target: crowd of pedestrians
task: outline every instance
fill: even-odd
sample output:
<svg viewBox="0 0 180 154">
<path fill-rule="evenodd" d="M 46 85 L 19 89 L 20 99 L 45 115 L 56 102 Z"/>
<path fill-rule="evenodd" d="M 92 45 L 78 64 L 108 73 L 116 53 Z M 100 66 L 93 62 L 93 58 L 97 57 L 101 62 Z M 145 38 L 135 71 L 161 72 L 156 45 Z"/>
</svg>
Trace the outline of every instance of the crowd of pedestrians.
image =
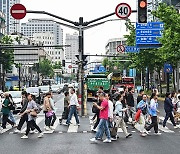
<svg viewBox="0 0 180 154">
<path fill-rule="evenodd" d="M 158 104 L 158 95 L 157 91 L 153 91 L 149 100 L 148 95 L 144 94 L 144 90 L 140 90 L 137 98 L 137 102 L 134 101 L 133 89 L 124 87 L 124 91 L 117 91 L 113 94 L 108 94 L 104 93 L 103 89 L 101 86 L 97 93 L 97 102 L 93 102 L 92 112 L 95 113 L 94 117 L 91 119 L 94 124 L 92 131 L 96 133 L 95 137 L 90 139 L 91 142 L 96 143 L 100 140 L 102 140 L 105 131 L 106 139 L 102 142 L 109 143 L 118 139 L 118 129 L 121 128 L 126 138 L 133 136 L 131 133 L 128 133 L 128 128 L 127 124 L 130 124 L 140 132 L 140 136 L 145 137 L 147 136 L 152 128 L 154 128 L 154 135 L 162 135 L 158 130 L 158 126 L 160 122 L 158 115 L 159 115 Z M 163 128 L 167 130 L 166 123 L 169 117 L 175 129 L 178 128 L 177 123 L 180 117 L 180 91 L 176 96 L 176 93 L 166 93 L 166 97 L 164 103 L 164 110 L 166 114 L 163 123 Z"/>
<path fill-rule="evenodd" d="M 117 91 L 113 94 L 105 93 L 102 86 L 97 92 L 96 99 L 93 104 L 92 111 L 94 114 L 93 118 L 91 119 L 94 124 L 92 130 L 92 131 L 97 133 L 94 138 L 89 141 L 97 143 L 98 139 L 106 143 L 109 143 L 118 139 L 118 129 L 121 128 L 126 138 L 132 137 L 132 134 L 128 132 L 128 124 L 130 124 L 140 132 L 140 136 L 145 137 L 149 135 L 149 131 L 154 127 L 154 135 L 162 135 L 158 130 L 158 126 L 160 122 L 159 116 L 158 103 L 158 93 L 154 90 L 149 100 L 148 96 L 141 89 L 137 97 L 137 102 L 135 102 L 133 89 L 124 87 L 123 91 Z M 6 129 L 7 122 L 13 127 L 18 127 L 13 131 L 16 133 L 21 133 L 21 129 L 26 121 L 26 130 L 25 134 L 21 138 L 27 140 L 29 133 L 35 133 L 35 128 L 39 133 L 38 138 L 43 137 L 43 132 L 37 124 L 36 119 L 42 109 L 45 117 L 45 131 L 50 131 L 55 130 L 54 124 L 57 119 L 55 112 L 55 103 L 51 92 L 46 93 L 43 101 L 43 105 L 39 106 L 36 102 L 35 96 L 24 91 L 22 93 L 22 106 L 21 111 L 17 114 L 20 116 L 20 120 L 17 125 L 13 115 L 13 111 L 14 105 L 12 97 L 10 94 L 6 93 L 4 95 L 5 98 L 2 104 L 2 129 Z M 75 89 L 71 88 L 64 92 L 64 110 L 62 114 L 62 118 L 58 119 L 61 125 L 63 120 L 67 120 L 64 125 L 70 126 L 72 117 L 74 115 L 76 121 L 76 125 L 80 127 L 80 123 L 77 110 L 78 110 L 79 106 L 77 95 Z M 162 124 L 164 129 L 169 129 L 165 126 L 169 117 L 175 129 L 180 127 L 177 124 L 180 118 L 180 91 L 177 93 L 167 93 L 164 102 L 164 106 L 165 116 Z M 106 134 L 106 139 L 103 141 L 104 133 Z"/>
</svg>

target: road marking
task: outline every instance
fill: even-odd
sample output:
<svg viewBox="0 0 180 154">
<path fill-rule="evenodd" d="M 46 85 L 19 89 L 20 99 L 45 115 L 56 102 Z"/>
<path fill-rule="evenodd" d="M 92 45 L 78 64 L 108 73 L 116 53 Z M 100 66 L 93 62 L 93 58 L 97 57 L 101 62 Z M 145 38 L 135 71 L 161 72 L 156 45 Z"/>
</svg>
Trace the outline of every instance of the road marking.
<svg viewBox="0 0 180 154">
<path fill-rule="evenodd" d="M 59 124 L 58 117 L 55 122 L 53 127 L 56 129 L 56 128 Z M 52 134 L 55 130 L 46 131 L 45 129 L 44 134 Z"/>
<path fill-rule="evenodd" d="M 118 131 L 116 132 L 121 133 L 123 132 L 122 128 L 118 128 Z"/>
<path fill-rule="evenodd" d="M 9 124 L 6 126 L 6 129 L 3 129 L 0 131 L 0 134 L 2 134 L 14 128 Z M 19 123 L 20 119 L 14 121 L 16 122 L 17 125 Z M 16 119 L 16 118 L 15 118 Z M 11 132 L 10 133 L 11 133 Z"/>
<path fill-rule="evenodd" d="M 161 125 L 159 125 L 158 128 L 162 131 L 168 133 L 175 133 L 175 132 L 167 128 L 168 129 L 165 128 Z"/>
<path fill-rule="evenodd" d="M 44 118 L 45 117 L 38 117 L 36 120 L 36 124 L 38 125 Z M 21 129 L 21 133 L 25 133 L 25 132 L 27 128 L 26 126 L 22 131 Z"/>
<path fill-rule="evenodd" d="M 159 116 L 159 119 L 163 121 L 164 121 L 165 118 L 161 116 Z M 168 120 L 167 123 L 172 124 L 170 120 Z"/>
<path fill-rule="evenodd" d="M 77 132 L 78 130 L 78 126 L 74 124 L 76 124 L 75 117 L 72 117 L 72 121 L 71 119 L 72 124 L 70 124 L 67 132 L 70 133 Z"/>
</svg>

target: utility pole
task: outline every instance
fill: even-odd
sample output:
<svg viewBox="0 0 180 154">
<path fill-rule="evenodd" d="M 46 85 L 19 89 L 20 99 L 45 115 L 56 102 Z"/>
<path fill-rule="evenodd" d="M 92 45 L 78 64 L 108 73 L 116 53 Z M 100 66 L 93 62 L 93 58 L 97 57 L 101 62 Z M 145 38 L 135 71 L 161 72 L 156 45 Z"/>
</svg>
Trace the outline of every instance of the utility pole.
<svg viewBox="0 0 180 154">
<path fill-rule="evenodd" d="M 169 80 L 170 76 L 169 73 L 166 73 L 167 77 L 167 92 L 169 92 Z"/>
</svg>

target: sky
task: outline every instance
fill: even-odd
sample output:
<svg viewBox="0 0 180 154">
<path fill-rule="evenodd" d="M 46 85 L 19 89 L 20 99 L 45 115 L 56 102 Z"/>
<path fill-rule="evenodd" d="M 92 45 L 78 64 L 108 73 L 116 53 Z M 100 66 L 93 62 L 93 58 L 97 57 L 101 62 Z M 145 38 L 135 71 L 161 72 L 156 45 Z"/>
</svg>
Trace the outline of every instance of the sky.
<svg viewBox="0 0 180 154">
<path fill-rule="evenodd" d="M 136 0 L 21 0 L 21 4 L 25 6 L 27 10 L 41 11 L 45 11 L 73 21 L 79 21 L 79 17 L 83 17 L 85 21 L 89 21 L 108 14 L 115 12 L 115 9 L 118 4 L 122 2 L 128 3 L 131 7 L 132 10 L 136 10 Z M 123 37 L 124 34 L 127 34 L 125 25 L 124 24 L 124 20 L 120 20 L 122 21 L 116 21 L 108 22 L 102 25 L 89 29 L 84 32 L 84 53 L 97 54 L 105 54 L 105 46 L 109 39 Z M 20 21 L 23 22 L 27 22 L 29 18 L 53 18 L 47 15 L 27 14 L 25 18 Z M 60 26 L 63 28 L 64 34 L 64 40 L 65 38 L 66 33 L 68 33 L 72 34 L 76 31 L 63 26 Z M 136 13 L 132 13 L 129 18 L 134 22 L 136 21 Z M 111 19 L 117 19 L 119 18 L 115 15 L 114 15 L 104 20 Z M 57 21 L 62 22 L 61 20 L 55 19 Z"/>
</svg>

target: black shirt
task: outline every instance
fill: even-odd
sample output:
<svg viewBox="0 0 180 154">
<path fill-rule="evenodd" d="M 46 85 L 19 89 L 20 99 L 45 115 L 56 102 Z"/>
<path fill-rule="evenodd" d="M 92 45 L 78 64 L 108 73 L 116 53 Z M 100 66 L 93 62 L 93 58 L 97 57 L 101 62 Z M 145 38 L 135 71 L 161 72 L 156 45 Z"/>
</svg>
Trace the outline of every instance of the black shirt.
<svg viewBox="0 0 180 154">
<path fill-rule="evenodd" d="M 134 98 L 132 93 L 130 91 L 127 95 L 127 105 L 131 107 L 134 107 Z"/>
<path fill-rule="evenodd" d="M 142 100 L 142 96 L 140 95 L 138 95 L 137 100 L 137 104 Z"/>
</svg>

